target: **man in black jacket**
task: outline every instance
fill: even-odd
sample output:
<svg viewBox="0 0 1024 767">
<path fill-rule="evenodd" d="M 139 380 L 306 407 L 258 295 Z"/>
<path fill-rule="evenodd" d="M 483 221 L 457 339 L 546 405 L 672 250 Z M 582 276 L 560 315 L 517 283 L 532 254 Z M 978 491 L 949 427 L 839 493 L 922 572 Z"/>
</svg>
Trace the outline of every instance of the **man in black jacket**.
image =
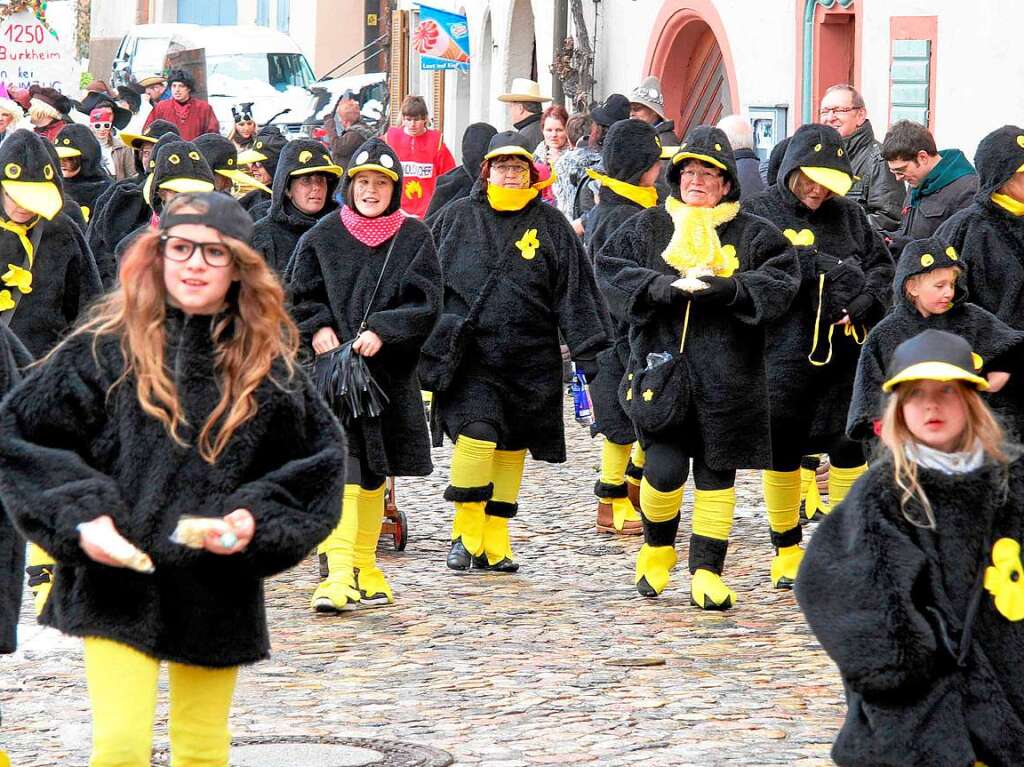
<svg viewBox="0 0 1024 767">
<path fill-rule="evenodd" d="M 854 174 L 854 184 L 847 196 L 858 201 L 865 209 L 875 231 L 895 231 L 900 224 L 902 205 L 905 195 L 904 187 L 893 175 L 881 154 L 881 146 L 874 136 L 863 99 L 858 91 L 848 84 L 839 84 L 826 89 L 819 113 L 821 123 L 835 128 L 843 138 L 845 149 Z"/>
<path fill-rule="evenodd" d="M 894 124 L 886 134 L 882 147 L 882 156 L 897 179 L 906 181 L 909 188 L 903 210 L 900 228 L 887 239 L 894 257 L 898 258 L 904 246 L 911 241 L 931 237 L 941 224 L 959 210 L 969 205 L 978 189 L 978 177 L 973 167 L 959 149 L 945 149 L 939 153 L 932 135 L 925 126 L 903 119 Z"/>
<path fill-rule="evenodd" d="M 552 99 L 540 93 L 540 87 L 537 82 L 523 78 L 514 78 L 509 92 L 498 96 L 498 100 L 508 104 L 509 117 L 513 127 L 525 137 L 526 143 L 534 152 L 543 141 L 543 127 L 541 123 L 542 104 Z"/>
</svg>

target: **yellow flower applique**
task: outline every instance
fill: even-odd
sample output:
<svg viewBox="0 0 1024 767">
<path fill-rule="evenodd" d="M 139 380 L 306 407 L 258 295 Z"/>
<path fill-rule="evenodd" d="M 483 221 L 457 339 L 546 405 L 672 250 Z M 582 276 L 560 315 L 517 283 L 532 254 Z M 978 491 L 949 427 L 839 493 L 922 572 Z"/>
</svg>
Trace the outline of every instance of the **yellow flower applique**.
<svg viewBox="0 0 1024 767">
<path fill-rule="evenodd" d="M 6 286 L 18 288 L 22 294 L 29 294 L 32 290 L 32 273 L 28 270 L 12 264 L 8 264 L 8 271 L 0 277 Z"/>
<path fill-rule="evenodd" d="M 815 237 L 812 230 L 805 228 L 798 232 L 793 229 L 786 229 L 783 233 L 790 241 L 795 246 L 801 246 L 808 247 L 814 245 L 815 241 Z"/>
<path fill-rule="evenodd" d="M 0 290 L 0 312 L 9 310 L 14 308 L 16 305 L 9 290 Z"/>
<path fill-rule="evenodd" d="M 995 542 L 992 551 L 993 566 L 987 567 L 984 577 L 984 587 L 994 598 L 996 609 L 1007 619 L 1015 622 L 1024 619 L 1024 567 L 1021 562 L 1021 548 L 1018 542 L 1010 538 L 1001 538 Z"/>
<path fill-rule="evenodd" d="M 540 247 L 536 229 L 529 229 L 524 232 L 522 237 L 515 243 L 517 248 L 519 249 L 523 258 L 527 260 L 531 260 L 535 257 L 537 249 Z"/>
<path fill-rule="evenodd" d="M 722 265 L 716 273 L 718 276 L 729 277 L 739 270 L 740 264 L 737 256 L 735 247 L 731 244 L 726 244 L 721 247 L 722 261 Z"/>
</svg>

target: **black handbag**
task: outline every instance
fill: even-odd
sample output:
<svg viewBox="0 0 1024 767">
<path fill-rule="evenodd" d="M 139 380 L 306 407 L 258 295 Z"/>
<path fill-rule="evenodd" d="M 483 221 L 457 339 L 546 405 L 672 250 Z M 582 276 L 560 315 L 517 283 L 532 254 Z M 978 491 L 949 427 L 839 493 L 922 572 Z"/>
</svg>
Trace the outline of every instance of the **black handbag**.
<svg viewBox="0 0 1024 767">
<path fill-rule="evenodd" d="M 689 408 L 691 397 L 691 387 L 688 368 L 684 353 L 691 303 L 688 302 L 685 316 L 679 352 L 648 353 L 642 368 L 638 367 L 624 375 L 619 394 L 620 404 L 639 430 L 644 433 L 654 434 L 682 426 Z"/>
<path fill-rule="evenodd" d="M 812 306 L 815 316 L 814 334 L 808 359 L 811 364 L 819 367 L 826 365 L 831 361 L 833 352 L 832 338 L 837 322 L 844 316 L 846 309 L 853 300 L 863 293 L 866 282 L 865 274 L 856 260 L 842 260 L 826 254 L 816 253 L 815 262 L 818 282 L 817 289 L 812 295 Z M 828 326 L 827 340 L 829 349 L 827 357 L 822 361 L 815 358 L 820 336 L 820 329 L 823 322 Z M 849 325 L 844 328 L 845 334 L 854 338 L 855 342 L 862 345 L 866 338 L 866 328 L 860 334 L 855 326 Z"/>
</svg>

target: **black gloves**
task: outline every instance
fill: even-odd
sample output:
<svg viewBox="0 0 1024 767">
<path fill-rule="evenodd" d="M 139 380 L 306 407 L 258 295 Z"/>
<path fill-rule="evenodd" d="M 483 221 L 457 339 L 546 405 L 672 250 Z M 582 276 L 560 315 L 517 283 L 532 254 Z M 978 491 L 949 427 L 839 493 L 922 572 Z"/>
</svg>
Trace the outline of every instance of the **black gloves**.
<svg viewBox="0 0 1024 767">
<path fill-rule="evenodd" d="M 861 294 L 853 299 L 846 308 L 846 312 L 850 319 L 855 324 L 864 324 L 870 310 L 875 302 L 874 298 L 867 294 Z"/>
<path fill-rule="evenodd" d="M 596 359 L 591 358 L 589 359 L 578 359 L 574 360 L 577 369 L 583 373 L 586 378 L 587 382 L 592 382 L 597 376 L 599 368 Z"/>
<path fill-rule="evenodd" d="M 709 286 L 705 289 L 692 293 L 692 299 L 695 303 L 704 304 L 729 304 L 737 297 L 737 284 L 735 279 L 715 276 L 700 277 L 701 281 Z"/>
<path fill-rule="evenodd" d="M 682 291 L 672 285 L 678 278 L 666 275 L 662 275 L 657 277 L 649 283 L 648 290 L 648 294 L 652 302 L 659 304 L 668 305 L 679 303 L 683 303 L 689 298 L 689 294 Z"/>
</svg>

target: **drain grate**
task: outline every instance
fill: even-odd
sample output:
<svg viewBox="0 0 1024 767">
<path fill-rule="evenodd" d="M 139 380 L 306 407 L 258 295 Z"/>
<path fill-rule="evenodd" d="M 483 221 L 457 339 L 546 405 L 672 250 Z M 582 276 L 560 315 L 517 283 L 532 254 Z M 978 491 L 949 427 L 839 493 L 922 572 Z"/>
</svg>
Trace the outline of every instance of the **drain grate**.
<svg viewBox="0 0 1024 767">
<path fill-rule="evenodd" d="M 451 754 L 429 746 L 395 741 L 357 738 L 266 736 L 233 739 L 230 767 L 294 767 L 299 764 L 305 767 L 448 767 L 455 762 Z M 156 755 L 154 765 L 165 767 L 169 764 L 169 754 L 165 751 Z"/>
</svg>

